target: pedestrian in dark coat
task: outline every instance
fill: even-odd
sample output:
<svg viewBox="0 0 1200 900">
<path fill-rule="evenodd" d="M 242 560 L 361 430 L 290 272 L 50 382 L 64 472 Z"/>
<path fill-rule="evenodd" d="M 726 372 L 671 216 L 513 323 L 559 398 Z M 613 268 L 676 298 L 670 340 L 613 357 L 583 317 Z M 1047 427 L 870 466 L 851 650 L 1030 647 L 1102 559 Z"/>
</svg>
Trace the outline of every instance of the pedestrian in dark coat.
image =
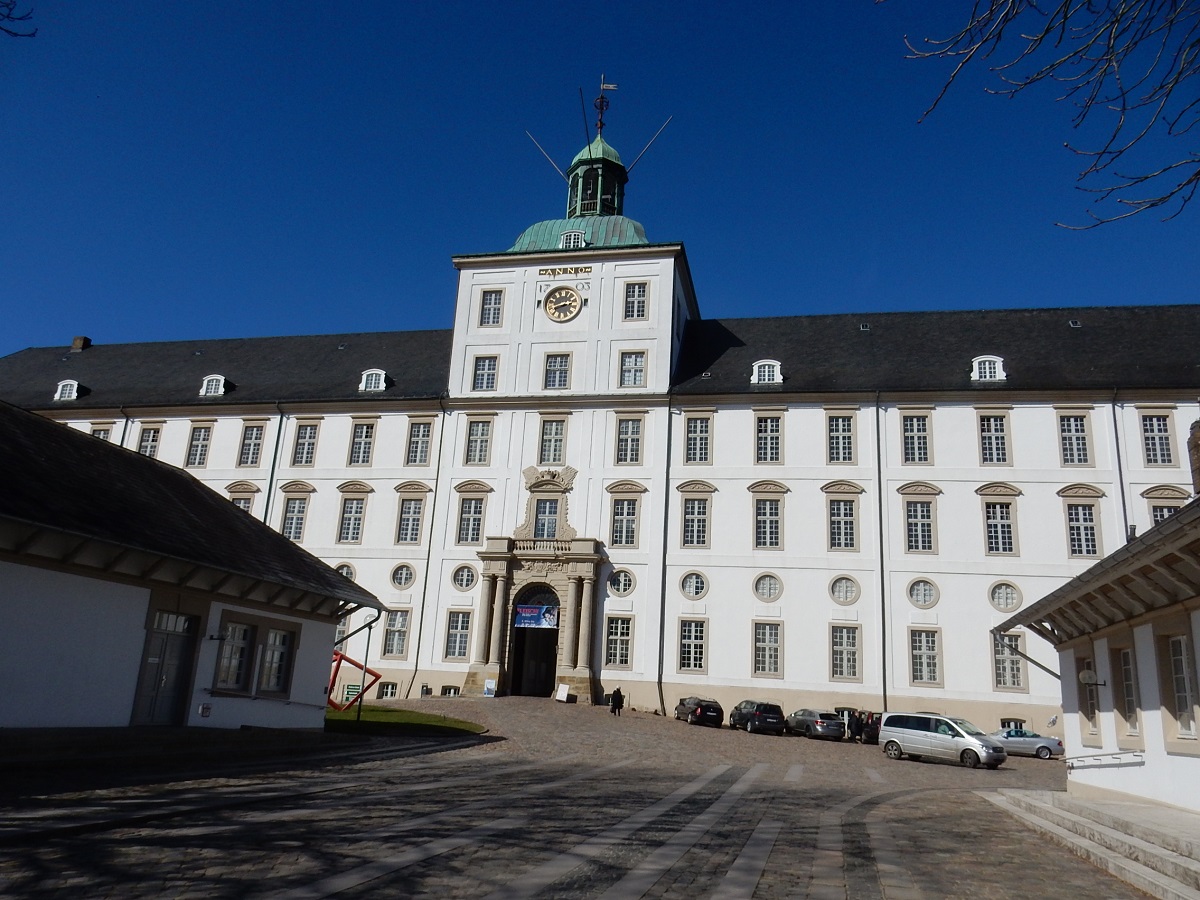
<svg viewBox="0 0 1200 900">
<path fill-rule="evenodd" d="M 610 697 L 610 713 L 619 717 L 624 705 L 624 696 L 619 686 L 614 689 Z"/>
<path fill-rule="evenodd" d="M 854 742 L 859 742 L 863 732 L 863 723 L 862 716 L 858 713 L 852 713 L 850 719 L 850 723 L 851 740 Z"/>
</svg>

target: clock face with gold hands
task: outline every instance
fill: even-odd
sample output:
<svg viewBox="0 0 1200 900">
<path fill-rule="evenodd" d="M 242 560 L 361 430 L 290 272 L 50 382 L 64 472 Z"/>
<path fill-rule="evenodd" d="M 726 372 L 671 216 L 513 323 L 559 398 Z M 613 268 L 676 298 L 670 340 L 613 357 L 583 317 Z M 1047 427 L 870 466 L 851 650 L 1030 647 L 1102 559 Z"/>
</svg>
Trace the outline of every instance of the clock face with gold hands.
<svg viewBox="0 0 1200 900">
<path fill-rule="evenodd" d="M 573 288 L 563 286 L 552 289 L 546 296 L 543 305 L 543 307 L 548 317 L 554 321 L 563 322 L 569 321 L 579 314 L 582 308 L 582 298 Z"/>
</svg>

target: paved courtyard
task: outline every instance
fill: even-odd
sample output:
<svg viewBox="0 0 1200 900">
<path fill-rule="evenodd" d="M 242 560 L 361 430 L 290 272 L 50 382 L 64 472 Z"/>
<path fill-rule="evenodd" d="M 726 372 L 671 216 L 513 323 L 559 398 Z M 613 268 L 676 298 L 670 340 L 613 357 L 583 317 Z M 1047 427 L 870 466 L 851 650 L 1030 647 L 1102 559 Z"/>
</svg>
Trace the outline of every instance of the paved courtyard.
<svg viewBox="0 0 1200 900">
<path fill-rule="evenodd" d="M 1015 758 L 995 772 L 934 763 L 888 760 L 879 748 L 702 728 L 634 710 L 617 719 L 602 709 L 523 697 L 482 700 L 428 698 L 408 705 L 480 722 L 491 730 L 485 738 L 449 749 L 437 741 L 379 742 L 334 764 L 296 762 L 263 771 L 227 771 L 100 788 L 9 792 L 0 809 L 0 897 L 567 898 L 776 898 L 1138 898 L 1146 896 L 1047 841 L 992 806 L 978 793 L 1001 788 L 1063 789 L 1063 763 Z"/>
</svg>

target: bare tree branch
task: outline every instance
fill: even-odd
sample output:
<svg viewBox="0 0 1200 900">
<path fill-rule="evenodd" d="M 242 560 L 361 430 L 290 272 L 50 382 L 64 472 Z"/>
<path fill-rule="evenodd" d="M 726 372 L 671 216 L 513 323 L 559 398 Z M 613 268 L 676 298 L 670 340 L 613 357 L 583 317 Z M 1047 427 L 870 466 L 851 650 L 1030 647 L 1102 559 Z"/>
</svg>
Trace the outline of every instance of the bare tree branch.
<svg viewBox="0 0 1200 900">
<path fill-rule="evenodd" d="M 1088 209 L 1089 224 L 1067 228 L 1089 228 L 1153 209 L 1166 208 L 1165 221 L 1180 215 L 1200 186 L 1200 152 L 1183 148 L 1178 159 L 1128 175 L 1118 170 L 1144 148 L 1141 143 L 1155 131 L 1175 139 L 1188 135 L 1200 119 L 1200 0 L 974 0 L 964 28 L 945 39 L 906 40 L 911 59 L 953 59 L 955 66 L 922 119 L 933 112 L 963 71 L 977 59 L 987 60 L 1003 85 L 988 92 L 1010 97 L 1043 82 L 1059 85 L 1059 100 L 1070 100 L 1077 108 L 1070 122 L 1077 129 L 1092 117 L 1106 120 L 1107 136 L 1096 149 L 1065 145 L 1086 162 L 1077 178 L 1081 189 L 1126 207 L 1119 212 L 1100 215 Z"/>
<path fill-rule="evenodd" d="M 17 37 L 34 37 L 38 31 L 35 27 L 31 29 L 18 23 L 28 22 L 32 16 L 32 9 L 20 14 L 17 10 L 17 0 L 0 0 L 0 31 L 10 36 Z"/>
</svg>

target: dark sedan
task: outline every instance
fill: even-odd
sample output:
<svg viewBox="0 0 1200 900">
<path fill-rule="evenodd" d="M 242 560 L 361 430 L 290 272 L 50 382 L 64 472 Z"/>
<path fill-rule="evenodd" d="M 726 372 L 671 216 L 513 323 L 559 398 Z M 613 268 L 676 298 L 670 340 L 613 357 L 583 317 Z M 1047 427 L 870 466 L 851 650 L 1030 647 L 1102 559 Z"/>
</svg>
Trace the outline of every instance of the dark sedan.
<svg viewBox="0 0 1200 900">
<path fill-rule="evenodd" d="M 840 716 L 832 712 L 821 712 L 810 709 L 801 709 L 787 716 L 787 729 L 793 733 L 812 738 L 823 738 L 833 740 L 843 740 L 846 734 L 846 725 Z"/>
<path fill-rule="evenodd" d="M 677 720 L 685 720 L 690 724 L 702 724 L 720 728 L 724 722 L 724 711 L 718 702 L 714 700 L 696 697 L 681 698 L 675 709 L 673 717 Z"/>
</svg>

